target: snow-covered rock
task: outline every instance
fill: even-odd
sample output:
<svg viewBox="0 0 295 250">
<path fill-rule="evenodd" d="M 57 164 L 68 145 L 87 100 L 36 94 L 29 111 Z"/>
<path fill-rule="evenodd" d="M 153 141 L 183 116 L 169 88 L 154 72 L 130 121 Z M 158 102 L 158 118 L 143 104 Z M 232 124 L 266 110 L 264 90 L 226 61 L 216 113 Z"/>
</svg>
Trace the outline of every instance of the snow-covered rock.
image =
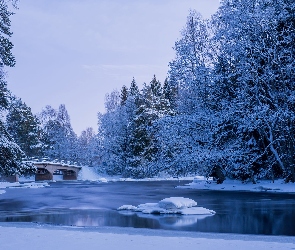
<svg viewBox="0 0 295 250">
<path fill-rule="evenodd" d="M 98 181 L 100 182 L 107 183 L 109 181 L 105 178 L 99 178 Z"/>
<path fill-rule="evenodd" d="M 171 214 L 194 215 L 214 215 L 215 211 L 211 210 L 201 207 L 197 207 L 197 202 L 191 199 L 182 197 L 172 197 L 164 199 L 157 203 L 149 203 L 141 204 L 137 207 L 132 205 L 124 205 L 118 208 L 118 210 L 128 210 L 136 212 L 141 212 L 145 214 Z"/>
<path fill-rule="evenodd" d="M 162 200 L 158 203 L 160 208 L 169 209 L 175 209 L 190 208 L 194 206 L 197 206 L 197 202 L 191 199 L 182 197 L 169 197 L 171 198 L 166 198 Z"/>
<path fill-rule="evenodd" d="M 136 206 L 128 205 L 124 205 L 120 207 L 119 206 L 118 210 L 135 210 L 138 208 Z"/>
</svg>

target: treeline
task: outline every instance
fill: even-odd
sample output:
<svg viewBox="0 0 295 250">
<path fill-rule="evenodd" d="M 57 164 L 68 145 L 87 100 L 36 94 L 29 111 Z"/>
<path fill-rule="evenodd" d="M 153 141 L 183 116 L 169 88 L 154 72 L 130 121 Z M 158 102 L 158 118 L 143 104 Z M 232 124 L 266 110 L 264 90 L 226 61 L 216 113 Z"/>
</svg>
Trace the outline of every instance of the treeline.
<svg viewBox="0 0 295 250">
<path fill-rule="evenodd" d="M 100 117 L 100 151 L 108 172 L 136 177 L 153 176 L 164 172 L 174 175 L 202 174 L 216 177 L 219 183 L 226 177 L 255 181 L 262 178 L 272 179 L 284 177 L 286 181 L 295 181 L 294 164 L 294 111 L 295 105 L 294 90 L 295 14 L 295 2 L 286 0 L 269 1 L 265 0 L 242 0 L 238 1 L 224 0 L 217 12 L 210 20 L 205 20 L 195 11 L 190 12 L 180 38 L 175 44 L 176 57 L 170 64 L 168 77 L 163 86 L 154 78 L 150 84 L 145 84 L 142 90 L 138 91 L 133 81 L 128 91 L 124 86 L 118 99 L 118 93 L 113 92 L 106 101 L 107 113 Z"/>
<path fill-rule="evenodd" d="M 64 104 L 62 104 L 56 109 L 48 105 L 39 113 L 34 115 L 29 107 L 20 99 L 15 97 L 11 97 L 10 105 L 7 111 L 5 125 L 7 131 L 23 152 L 23 161 L 48 161 L 63 162 L 69 164 L 73 164 L 93 166 L 92 161 L 95 157 L 97 146 L 96 134 L 92 128 L 88 128 L 78 136 L 76 134 L 73 130 L 68 113 Z"/>
<path fill-rule="evenodd" d="M 214 176 L 220 184 L 226 177 L 246 181 L 250 180 L 283 178 L 287 181 L 295 181 L 294 161 L 295 133 L 295 84 L 295 2 L 290 0 L 278 0 L 274 1 L 262 0 L 223 0 L 217 12 L 208 20 L 203 19 L 195 10 L 190 12 L 180 38 L 175 44 L 175 59 L 170 62 L 168 76 L 162 85 L 154 76 L 151 81 L 140 89 L 134 78 L 129 87 L 123 86 L 121 90 L 107 94 L 105 104 L 106 112 L 98 115 L 98 134 L 89 128 L 78 137 L 73 131 L 64 104 L 56 110 L 48 106 L 29 123 L 29 117 L 33 116 L 29 108 L 17 98 L 13 98 L 1 126 L 28 157 L 45 157 L 50 160 L 64 161 L 97 167 L 101 172 L 128 177 L 142 178 L 162 175 L 181 176 L 200 174 L 207 176 Z M 21 122 L 21 116 L 12 112 L 21 113 L 26 110 L 26 122 Z"/>
</svg>

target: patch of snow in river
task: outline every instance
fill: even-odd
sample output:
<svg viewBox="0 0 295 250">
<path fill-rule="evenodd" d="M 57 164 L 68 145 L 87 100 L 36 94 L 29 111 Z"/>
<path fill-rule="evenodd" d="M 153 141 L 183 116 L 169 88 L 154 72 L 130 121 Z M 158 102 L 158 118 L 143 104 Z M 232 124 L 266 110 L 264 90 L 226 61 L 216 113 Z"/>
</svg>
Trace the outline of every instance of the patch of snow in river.
<svg viewBox="0 0 295 250">
<path fill-rule="evenodd" d="M 170 214 L 193 215 L 214 215 L 215 211 L 211 210 L 201 207 L 197 207 L 197 202 L 191 199 L 182 197 L 172 197 L 164 199 L 157 203 L 150 203 L 140 204 L 140 205 L 136 207 L 131 205 L 124 205 L 118 208 L 118 210 L 128 210 L 136 212 L 141 212 L 145 214 Z"/>
<path fill-rule="evenodd" d="M 11 182 L 0 182 L 0 189 L 11 188 L 41 188 L 49 186 L 50 185 L 46 182 L 27 182 L 23 183 L 17 182 L 9 183 Z M 5 192 L 4 190 L 0 190 L 0 194 L 6 193 Z"/>
</svg>

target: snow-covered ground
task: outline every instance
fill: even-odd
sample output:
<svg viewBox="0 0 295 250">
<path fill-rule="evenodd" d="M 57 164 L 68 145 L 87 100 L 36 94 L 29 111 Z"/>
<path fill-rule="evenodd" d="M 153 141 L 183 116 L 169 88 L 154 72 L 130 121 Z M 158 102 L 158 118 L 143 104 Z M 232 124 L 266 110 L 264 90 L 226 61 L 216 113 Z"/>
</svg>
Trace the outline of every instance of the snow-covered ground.
<svg viewBox="0 0 295 250">
<path fill-rule="evenodd" d="M 180 186 L 177 188 L 185 188 L 205 190 L 234 191 L 242 191 L 265 192 L 276 192 L 295 193 L 295 183 L 285 183 L 284 180 L 275 180 L 274 183 L 269 180 L 261 180 L 254 184 L 252 182 L 244 183 L 240 181 L 234 180 L 226 180 L 221 184 L 217 184 L 212 181 L 208 181 L 201 177 L 195 177 L 192 183 L 188 184 L 184 186 Z"/>
<path fill-rule="evenodd" d="M 103 228 L 89 229 L 65 227 L 35 226 L 31 224 L 11 225 L 0 223 L 0 241 L 1 249 L 10 250 L 24 249 L 25 250 L 78 250 L 85 249 L 90 250 L 94 249 L 111 250 L 131 250 L 135 249 L 146 250 L 155 250 L 159 249 L 166 250 L 192 249 L 213 250 L 232 250 L 245 250 L 254 249 L 265 250 L 273 249 L 286 250 L 295 249 L 295 237 L 273 236 L 242 235 L 226 234 L 216 234 L 167 231 L 161 230 L 135 229 L 129 228 Z"/>
</svg>

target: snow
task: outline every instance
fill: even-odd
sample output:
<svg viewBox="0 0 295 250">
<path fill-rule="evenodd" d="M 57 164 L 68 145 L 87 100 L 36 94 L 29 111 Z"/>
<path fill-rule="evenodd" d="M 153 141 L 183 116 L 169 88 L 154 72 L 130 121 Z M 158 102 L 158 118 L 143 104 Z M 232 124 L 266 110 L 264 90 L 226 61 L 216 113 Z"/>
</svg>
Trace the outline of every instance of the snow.
<svg viewBox="0 0 295 250">
<path fill-rule="evenodd" d="M 103 178 L 99 178 L 98 181 L 105 183 L 109 182 L 108 181 L 107 179 L 102 177 Z"/>
<path fill-rule="evenodd" d="M 181 177 L 177 178 L 173 177 L 164 177 L 162 178 L 156 177 L 152 178 L 144 178 L 140 179 L 128 178 L 121 178 L 113 179 L 113 181 L 118 181 L 135 182 L 139 182 L 156 181 L 183 181 L 187 180 L 189 181 L 194 180 L 194 177 Z"/>
<path fill-rule="evenodd" d="M 120 207 L 119 206 L 118 210 L 135 210 L 138 208 L 136 206 L 130 205 L 124 205 Z"/>
<path fill-rule="evenodd" d="M 0 194 L 6 193 L 5 192 L 5 190 L 1 190 L 1 189 L 10 188 L 42 188 L 50 185 L 46 182 L 27 182 L 23 183 L 17 182 L 9 183 L 11 182 L 0 182 Z"/>
<path fill-rule="evenodd" d="M 193 200 L 188 198 L 178 197 L 169 197 L 171 198 L 166 198 L 162 200 L 158 203 L 159 205 L 159 207 L 166 209 L 175 209 L 190 208 L 194 206 L 197 206 L 197 202 L 196 202 Z"/>
<path fill-rule="evenodd" d="M 295 248 L 295 237 L 244 235 L 222 234 L 215 233 L 213 234 L 193 232 L 180 232 L 160 230 L 135 229 L 131 228 L 109 228 L 105 229 L 99 228 L 91 229 L 68 227 L 54 227 L 25 224 L 10 226 L 6 224 L 1 224 L 0 229 L 0 235 L 1 249 L 10 250 L 20 249 L 37 250 L 62 250 L 66 249 L 77 250 L 86 249 L 90 250 L 95 249 L 111 250 L 116 249 L 128 250 L 139 249 L 144 250 L 167 249 L 171 250 L 188 249 L 193 249 L 216 250 L 217 247 L 220 250 L 243 250 L 254 249 L 267 250 L 272 249 L 289 250 Z"/>
<path fill-rule="evenodd" d="M 144 214 L 170 214 L 193 215 L 214 215 L 215 211 L 211 210 L 201 207 L 196 207 L 198 203 L 191 199 L 182 197 L 169 197 L 171 198 L 166 198 L 157 203 L 149 203 L 141 204 L 137 207 L 132 205 L 124 205 L 118 208 L 118 210 L 128 210 L 136 212 L 141 212 Z"/>
<path fill-rule="evenodd" d="M 295 193 L 295 183 L 285 183 L 283 179 L 277 180 L 273 182 L 269 180 L 261 180 L 254 184 L 252 182 L 244 183 L 240 181 L 236 180 L 226 180 L 221 184 L 216 184 L 215 182 L 206 180 L 201 180 L 198 176 L 193 182 L 188 184 L 184 186 L 178 186 L 178 188 L 184 188 L 204 190 L 233 191 L 240 191 L 263 192 L 271 192 L 284 193 L 282 192 L 289 193 Z"/>
</svg>

